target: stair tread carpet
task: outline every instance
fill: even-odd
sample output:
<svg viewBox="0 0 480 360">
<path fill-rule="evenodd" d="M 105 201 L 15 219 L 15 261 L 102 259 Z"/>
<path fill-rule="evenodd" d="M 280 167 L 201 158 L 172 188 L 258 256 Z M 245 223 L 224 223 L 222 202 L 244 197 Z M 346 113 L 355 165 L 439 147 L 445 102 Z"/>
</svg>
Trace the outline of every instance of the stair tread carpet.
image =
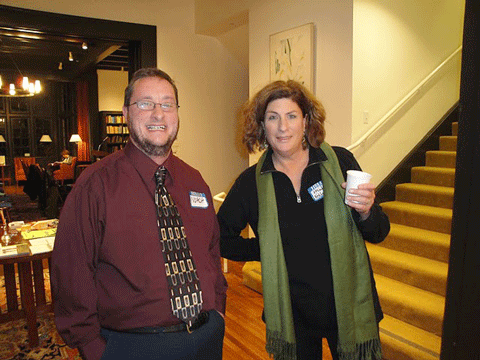
<svg viewBox="0 0 480 360">
<path fill-rule="evenodd" d="M 456 162 L 456 151 L 431 150 L 426 152 L 426 166 L 433 166 L 440 167 L 455 168 Z"/>
<path fill-rule="evenodd" d="M 458 137 L 456 136 L 440 136 L 439 141 L 439 148 L 440 150 L 449 151 L 456 151 L 457 147 L 457 141 Z"/>
<path fill-rule="evenodd" d="M 386 239 L 377 245 L 395 250 L 401 251 L 412 254 L 444 262 L 449 262 L 450 234 L 442 233 L 434 231 L 417 228 L 399 224 L 391 223 L 390 231 Z"/>
<path fill-rule="evenodd" d="M 396 185 L 396 200 L 398 201 L 414 203 L 418 204 L 451 209 L 453 208 L 454 187 L 450 187 L 424 184 L 407 183 Z"/>
<path fill-rule="evenodd" d="M 384 359 L 393 360 L 438 360 L 441 347 L 441 338 L 434 334 L 404 322 L 386 314 L 384 318 L 380 323 L 380 334 Z"/>
<path fill-rule="evenodd" d="M 445 296 L 448 267 L 446 263 L 417 256 L 390 249 L 373 244 L 366 243 L 370 256 L 373 270 L 375 274 L 379 274 L 418 288 L 440 295 Z"/>
<path fill-rule="evenodd" d="M 452 135 L 457 136 L 458 134 L 458 122 L 453 122 L 452 125 Z"/>
<path fill-rule="evenodd" d="M 452 216 L 452 210 L 442 208 L 396 201 L 382 203 L 381 205 L 384 211 L 388 214 L 391 223 L 401 224 L 444 233 L 450 233 Z"/>
<path fill-rule="evenodd" d="M 445 297 L 386 277 L 378 274 L 374 275 L 381 304 L 384 314 L 391 315 L 407 323 L 433 333 L 441 337 L 445 302 Z"/>
<path fill-rule="evenodd" d="M 411 170 L 411 179 L 412 183 L 420 183 L 434 185 L 443 186 L 454 187 L 455 175 L 455 169 L 453 168 L 438 167 L 428 166 L 423 166 L 419 167 L 413 167 Z"/>
</svg>

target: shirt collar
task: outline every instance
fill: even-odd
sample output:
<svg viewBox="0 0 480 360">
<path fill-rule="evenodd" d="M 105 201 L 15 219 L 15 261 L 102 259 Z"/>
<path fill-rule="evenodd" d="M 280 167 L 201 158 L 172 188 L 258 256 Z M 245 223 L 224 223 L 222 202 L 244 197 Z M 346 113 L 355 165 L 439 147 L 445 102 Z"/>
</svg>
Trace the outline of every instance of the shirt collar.
<svg viewBox="0 0 480 360">
<path fill-rule="evenodd" d="M 149 157 L 145 154 L 134 144 L 129 140 L 126 145 L 124 149 L 125 155 L 129 159 L 144 181 L 147 184 L 152 182 L 155 183 L 155 173 L 160 166 L 156 163 Z M 167 174 L 165 182 L 165 186 L 172 185 L 175 177 L 175 160 L 176 158 L 171 151 L 167 158 L 162 165 L 167 169 Z"/>
<path fill-rule="evenodd" d="M 309 161 L 307 167 L 314 164 L 318 164 L 323 161 L 327 160 L 325 153 L 320 148 L 316 148 L 310 147 L 309 150 Z M 267 154 L 260 173 L 272 172 L 276 170 L 273 164 L 272 153 L 273 155 L 273 151 L 270 147 L 267 151 Z"/>
</svg>

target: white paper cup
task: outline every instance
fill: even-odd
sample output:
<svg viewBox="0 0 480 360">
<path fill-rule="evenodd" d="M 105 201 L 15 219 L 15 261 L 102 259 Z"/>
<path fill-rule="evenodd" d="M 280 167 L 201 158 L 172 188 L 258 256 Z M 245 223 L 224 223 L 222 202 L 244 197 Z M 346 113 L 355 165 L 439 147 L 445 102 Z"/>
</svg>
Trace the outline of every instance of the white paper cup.
<svg viewBox="0 0 480 360">
<path fill-rule="evenodd" d="M 347 173 L 347 181 L 345 197 L 345 203 L 347 203 L 346 197 L 347 195 L 352 196 L 359 196 L 355 194 L 349 194 L 349 190 L 352 189 L 357 189 L 359 185 L 365 183 L 369 183 L 371 179 L 372 175 L 368 173 L 360 171 L 354 170 L 348 170 Z"/>
</svg>

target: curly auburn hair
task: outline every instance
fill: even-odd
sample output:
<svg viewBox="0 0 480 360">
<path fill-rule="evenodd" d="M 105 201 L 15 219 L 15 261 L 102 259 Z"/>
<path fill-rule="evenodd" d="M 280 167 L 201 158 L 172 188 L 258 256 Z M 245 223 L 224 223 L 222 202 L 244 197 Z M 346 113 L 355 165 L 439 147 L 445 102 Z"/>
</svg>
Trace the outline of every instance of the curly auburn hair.
<svg viewBox="0 0 480 360">
<path fill-rule="evenodd" d="M 242 141 L 248 149 L 249 153 L 253 153 L 257 148 L 261 150 L 265 149 L 266 137 L 263 124 L 267 106 L 270 102 L 278 99 L 287 98 L 292 100 L 298 105 L 302 112 L 302 116 L 306 118 L 306 126 L 305 133 L 308 144 L 315 148 L 319 148 L 325 137 L 325 131 L 324 124 L 326 115 L 325 110 L 320 101 L 316 99 L 314 95 L 302 85 L 294 80 L 280 81 L 271 82 L 255 94 L 253 98 L 246 102 L 243 106 L 240 115 L 244 122 L 243 135 Z"/>
</svg>

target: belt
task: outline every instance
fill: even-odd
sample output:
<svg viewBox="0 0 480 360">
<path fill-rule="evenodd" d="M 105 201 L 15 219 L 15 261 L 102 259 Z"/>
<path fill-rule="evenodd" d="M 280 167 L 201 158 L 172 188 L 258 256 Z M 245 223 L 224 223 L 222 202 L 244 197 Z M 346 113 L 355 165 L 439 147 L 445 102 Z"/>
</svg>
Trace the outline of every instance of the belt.
<svg viewBox="0 0 480 360">
<path fill-rule="evenodd" d="M 203 325 L 208 322 L 209 318 L 209 312 L 201 312 L 194 322 L 190 326 L 186 323 L 182 323 L 166 327 L 143 327 L 131 329 L 123 330 L 116 330 L 116 331 L 128 333 L 147 334 L 170 333 L 188 331 L 186 332 L 191 333 L 195 330 L 199 329 Z"/>
</svg>

